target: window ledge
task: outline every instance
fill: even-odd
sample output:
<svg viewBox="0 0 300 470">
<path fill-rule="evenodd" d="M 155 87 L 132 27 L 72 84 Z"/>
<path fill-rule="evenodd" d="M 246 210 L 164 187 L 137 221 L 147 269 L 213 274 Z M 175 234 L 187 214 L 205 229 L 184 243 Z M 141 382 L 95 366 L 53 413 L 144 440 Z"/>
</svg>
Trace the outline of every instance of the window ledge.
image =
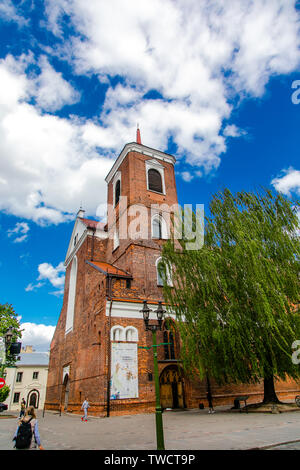
<svg viewBox="0 0 300 470">
<path fill-rule="evenodd" d="M 158 194 L 162 196 L 166 196 L 166 193 L 165 192 L 161 192 L 157 191 L 147 188 L 147 191 L 152 192 L 156 194 Z"/>
</svg>

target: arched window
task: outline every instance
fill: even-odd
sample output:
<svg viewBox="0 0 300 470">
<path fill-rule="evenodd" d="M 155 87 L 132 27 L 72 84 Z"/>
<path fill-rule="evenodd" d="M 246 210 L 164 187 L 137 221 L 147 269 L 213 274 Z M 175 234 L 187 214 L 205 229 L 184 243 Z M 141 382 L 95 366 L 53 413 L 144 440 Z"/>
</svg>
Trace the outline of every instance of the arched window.
<svg viewBox="0 0 300 470">
<path fill-rule="evenodd" d="M 155 216 L 152 221 L 152 237 L 155 238 L 161 239 L 162 237 L 162 222 L 160 217 L 159 216 Z"/>
<path fill-rule="evenodd" d="M 117 325 L 117 326 L 112 327 L 111 332 L 111 340 L 114 341 L 124 341 L 125 339 L 124 328 L 121 326 Z"/>
<path fill-rule="evenodd" d="M 161 257 L 156 260 L 157 281 L 157 283 L 158 286 L 163 286 L 165 277 L 166 275 L 166 282 L 168 286 L 173 286 L 171 274 L 170 270 L 168 266 L 164 266 L 163 262 Z"/>
<path fill-rule="evenodd" d="M 165 220 L 161 215 L 157 214 L 155 214 L 152 219 L 151 227 L 152 237 L 152 238 L 163 239 L 167 239 L 168 237 L 168 231 L 167 224 Z"/>
<path fill-rule="evenodd" d="M 137 342 L 138 340 L 138 332 L 136 328 L 130 326 L 125 328 L 125 338 L 127 342 Z"/>
<path fill-rule="evenodd" d="M 148 170 L 148 189 L 154 191 L 158 192 L 163 193 L 163 190 L 162 177 L 159 171 L 153 168 Z"/>
<path fill-rule="evenodd" d="M 136 328 L 132 326 L 124 327 L 120 325 L 116 325 L 111 328 L 111 341 L 116 341 L 137 342 L 138 340 L 138 332 Z"/>
<path fill-rule="evenodd" d="M 77 257 L 75 256 L 72 262 L 69 281 L 69 285 L 68 304 L 67 308 L 66 325 L 65 332 L 66 334 L 72 330 L 73 328 L 74 315 L 75 305 L 76 291 L 77 269 Z"/>
<path fill-rule="evenodd" d="M 121 194 L 121 184 L 122 176 L 120 171 L 118 171 L 115 175 L 112 184 L 113 201 L 113 205 L 115 208 L 118 204 L 120 200 Z"/>
<path fill-rule="evenodd" d="M 120 197 L 121 185 L 120 180 L 118 180 L 115 185 L 115 205 L 116 207 L 119 202 Z"/>
<path fill-rule="evenodd" d="M 165 360 L 174 359 L 176 359 L 175 337 L 175 329 L 172 324 L 171 326 L 169 322 L 165 322 L 164 325 L 163 335 L 164 349 L 164 356 Z"/>
</svg>

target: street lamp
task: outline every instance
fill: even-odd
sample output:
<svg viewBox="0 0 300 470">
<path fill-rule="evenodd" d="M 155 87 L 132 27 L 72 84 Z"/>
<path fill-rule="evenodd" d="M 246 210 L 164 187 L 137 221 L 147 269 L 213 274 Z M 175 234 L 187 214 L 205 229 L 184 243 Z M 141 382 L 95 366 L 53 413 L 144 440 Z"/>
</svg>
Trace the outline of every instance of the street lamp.
<svg viewBox="0 0 300 470">
<path fill-rule="evenodd" d="M 155 384 L 156 406 L 156 426 L 157 448 L 159 450 L 165 450 L 164 443 L 163 425 L 162 418 L 162 410 L 160 401 L 159 378 L 158 366 L 157 357 L 157 347 L 156 332 L 162 329 L 162 325 L 163 317 L 165 311 L 162 306 L 162 302 L 159 301 L 157 310 L 155 312 L 157 316 L 157 323 L 153 323 L 149 324 L 149 318 L 151 310 L 148 306 L 146 300 L 144 300 L 142 310 L 140 311 L 143 315 L 145 326 L 146 331 L 152 331 L 152 346 L 153 350 L 154 370 Z"/>
<path fill-rule="evenodd" d="M 4 335 L 5 348 L 5 352 L 3 351 L 4 352 L 3 361 L 1 361 L 0 377 L 3 377 L 5 371 L 6 363 L 5 365 L 6 360 L 6 356 L 10 347 L 13 335 L 13 331 L 12 327 L 9 327 Z"/>
<path fill-rule="evenodd" d="M 5 343 L 6 351 L 8 351 L 8 349 L 11 343 L 13 335 L 13 331 L 12 327 L 9 327 L 4 336 L 5 340 Z"/>
<path fill-rule="evenodd" d="M 6 365 L 5 363 L 7 358 L 8 357 L 12 356 L 13 357 L 17 356 L 20 353 L 21 349 L 21 342 L 12 342 L 13 337 L 14 333 L 14 329 L 10 326 L 6 331 L 4 335 L 5 347 L 5 354 L 4 361 L 0 370 L 1 376 L 2 374 L 3 376 Z"/>
</svg>

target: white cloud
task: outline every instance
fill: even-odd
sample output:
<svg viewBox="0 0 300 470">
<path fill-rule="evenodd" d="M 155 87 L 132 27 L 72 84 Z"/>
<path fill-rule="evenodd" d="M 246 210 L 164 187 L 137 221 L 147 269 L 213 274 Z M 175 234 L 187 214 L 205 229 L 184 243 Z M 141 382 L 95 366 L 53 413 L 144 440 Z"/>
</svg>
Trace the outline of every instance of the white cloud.
<svg viewBox="0 0 300 470">
<path fill-rule="evenodd" d="M 50 344 L 55 330 L 55 326 L 41 324 L 37 324 L 28 322 L 21 323 L 21 329 L 23 329 L 21 342 L 23 347 L 31 345 L 35 351 L 40 352 L 47 352 L 50 348 Z"/>
<path fill-rule="evenodd" d="M 18 222 L 20 223 L 16 223 L 15 227 L 12 229 L 10 229 L 6 232 L 8 233 L 8 237 L 11 237 L 15 235 L 21 235 L 13 239 L 14 244 L 15 243 L 20 243 L 27 240 L 28 236 L 28 233 L 30 229 L 28 223 L 24 222 Z"/>
<path fill-rule="evenodd" d="M 243 130 L 238 128 L 236 125 L 232 124 L 226 126 L 223 132 L 223 135 L 227 137 L 239 137 L 246 134 L 247 133 Z"/>
<path fill-rule="evenodd" d="M 31 282 L 25 289 L 25 291 L 28 292 L 34 291 L 38 289 L 44 285 L 44 284 L 40 282 L 34 285 Z"/>
<path fill-rule="evenodd" d="M 38 106 L 47 111 L 55 111 L 62 108 L 66 104 L 70 105 L 76 102 L 80 99 L 80 95 L 67 81 L 63 79 L 62 74 L 55 71 L 53 67 L 49 63 L 45 55 L 39 59 L 39 65 L 41 69 L 40 75 L 36 78 L 35 83 L 36 91 L 35 96 Z"/>
<path fill-rule="evenodd" d="M 275 188 L 278 191 L 290 197 L 294 193 L 300 197 L 300 171 L 292 168 L 286 169 L 288 170 L 283 170 L 281 175 L 279 177 L 272 179 L 271 183 Z"/>
<path fill-rule="evenodd" d="M 202 1 L 132 0 L 129 4 L 120 0 L 91 0 L 87 3 L 82 0 L 52 0 L 46 2 L 50 29 L 62 35 L 62 15 L 68 15 L 78 35 L 72 37 L 59 52 L 71 63 L 78 74 L 94 73 L 101 77 L 121 76 L 125 78 L 126 85 L 110 86 L 107 92 L 104 110 L 109 109 L 109 113 L 101 116 L 105 126 L 110 130 L 110 135 L 121 135 L 127 142 L 129 131 L 139 122 L 142 129 L 143 143 L 165 149 L 170 134 L 178 147 L 178 155 L 185 155 L 187 162 L 193 165 L 203 166 L 207 170 L 218 167 L 221 154 L 226 151 L 225 137 L 238 137 L 245 133 L 233 125 L 227 126 L 222 134 L 222 123 L 229 118 L 232 108 L 232 99 L 235 95 L 261 97 L 271 76 L 291 72 L 299 66 L 299 17 L 292 0 L 274 0 L 270 2 L 263 0 Z M 161 100 L 143 100 L 142 95 L 156 89 L 162 96 Z M 94 130 L 100 147 L 108 136 Z"/>
<path fill-rule="evenodd" d="M 42 281 L 48 281 L 51 285 L 57 289 L 49 294 L 59 296 L 64 293 L 64 288 L 63 288 L 65 280 L 65 268 L 63 262 L 61 262 L 55 267 L 50 263 L 45 262 L 38 265 L 38 269 L 39 275 L 37 278 L 37 284 L 30 283 L 25 289 L 26 292 L 34 291 L 45 285 L 45 282 L 39 282 Z"/>
<path fill-rule="evenodd" d="M 93 139 L 89 143 L 89 137 L 85 132 L 90 122 L 81 123 L 75 119 L 65 119 L 40 112 L 39 107 L 26 102 L 33 96 L 37 96 L 37 100 L 41 105 L 46 88 L 45 82 L 42 88 L 44 94 L 38 95 L 38 79 L 26 77 L 25 69 L 33 58 L 29 56 L 21 56 L 18 60 L 9 56 L 0 62 L 0 80 L 2 85 L 0 91 L 0 137 L 1 141 L 0 180 L 0 209 L 16 216 L 30 219 L 40 224 L 51 223 L 57 224 L 69 219 L 71 214 L 76 211 L 82 201 L 88 214 L 94 213 L 98 204 L 106 199 L 106 186 L 104 179 L 112 164 L 109 158 L 99 156 L 95 149 Z M 48 104 L 60 101 L 52 96 Z M 116 145 L 115 137 L 112 145 Z"/>
<path fill-rule="evenodd" d="M 0 18 L 2 18 L 6 21 L 11 21 L 15 22 L 20 26 L 24 26 L 27 22 L 22 16 L 18 14 L 17 8 L 16 8 L 11 0 L 1 0 L 0 7 Z"/>
<path fill-rule="evenodd" d="M 49 263 L 43 263 L 38 266 L 39 278 L 38 276 L 37 280 L 42 280 L 46 279 L 47 280 L 55 287 L 60 287 L 64 285 L 65 277 L 64 275 L 65 269 L 63 262 L 61 262 L 55 267 Z"/>
<path fill-rule="evenodd" d="M 238 138 L 245 133 L 233 123 L 228 124 L 235 103 L 246 97 L 262 97 L 270 77 L 296 71 L 300 61 L 299 15 L 292 0 L 231 0 L 202 1 L 194 0 L 132 0 L 128 2 L 121 0 L 46 0 L 47 27 L 59 38 L 52 48 L 47 44 L 43 45 L 49 56 L 34 57 L 32 53 L 15 58 L 8 56 L 0 62 L 0 132 L 1 148 L 0 171 L 0 210 L 43 224 L 57 224 L 69 219 L 82 203 L 88 215 L 95 214 L 97 206 L 106 201 L 106 186 L 104 179 L 112 164 L 112 157 L 116 156 L 126 142 L 134 140 L 136 125 L 139 121 L 143 144 L 165 150 L 170 136 L 177 147 L 177 156 L 190 166 L 185 177 L 197 176 L 196 172 L 207 173 L 217 168 L 226 149 L 227 137 Z M 53 66 L 49 57 L 51 53 L 59 60 L 68 61 L 75 75 L 96 76 L 108 85 L 102 111 L 92 119 L 77 118 L 73 116 L 62 118 L 52 113 L 81 99 L 79 93 Z M 68 38 L 62 24 L 68 16 Z M 28 66 L 33 64 L 38 72 L 29 74 Z M 12 7 L 12 2 L 4 1 L 5 11 Z M 115 85 L 115 77 L 121 78 L 122 84 Z M 159 99 L 150 98 L 154 89 Z"/>
<path fill-rule="evenodd" d="M 185 172 L 181 172 L 181 176 L 182 178 L 185 182 L 189 182 L 193 179 L 193 175 L 189 172 L 187 171 L 183 171 Z"/>
</svg>

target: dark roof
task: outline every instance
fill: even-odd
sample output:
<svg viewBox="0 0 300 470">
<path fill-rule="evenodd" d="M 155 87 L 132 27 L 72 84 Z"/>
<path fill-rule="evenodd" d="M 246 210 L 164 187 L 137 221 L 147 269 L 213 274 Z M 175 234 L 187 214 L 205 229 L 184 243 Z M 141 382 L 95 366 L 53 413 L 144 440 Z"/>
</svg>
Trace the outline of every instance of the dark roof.
<svg viewBox="0 0 300 470">
<path fill-rule="evenodd" d="M 104 230 L 105 225 L 106 225 L 105 223 L 90 219 L 82 218 L 79 219 L 89 228 Z"/>
<path fill-rule="evenodd" d="M 111 264 L 105 262 L 101 262 L 91 261 L 86 260 L 86 263 L 90 265 L 99 271 L 105 274 L 111 274 L 120 277 L 132 278 L 132 275 L 125 271 Z"/>
<path fill-rule="evenodd" d="M 21 359 L 16 363 L 17 366 L 21 365 L 25 366 L 30 365 L 38 366 L 39 365 L 44 366 L 48 366 L 49 362 L 49 353 L 45 352 L 35 352 L 31 353 L 21 353 L 20 355 Z"/>
</svg>

